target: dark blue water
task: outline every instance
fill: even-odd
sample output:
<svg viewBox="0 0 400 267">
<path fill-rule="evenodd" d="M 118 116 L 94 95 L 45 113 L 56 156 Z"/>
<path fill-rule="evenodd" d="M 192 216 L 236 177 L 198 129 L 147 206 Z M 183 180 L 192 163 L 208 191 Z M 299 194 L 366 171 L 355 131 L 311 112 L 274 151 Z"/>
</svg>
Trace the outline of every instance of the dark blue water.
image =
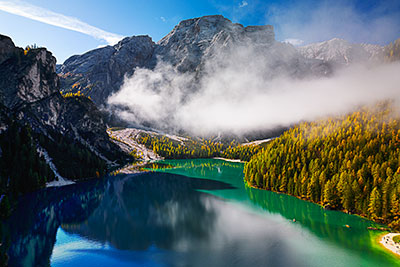
<svg viewBox="0 0 400 267">
<path fill-rule="evenodd" d="M 51 188 L 26 196 L 8 222 L 2 224 L 1 232 L 3 244 L 0 248 L 8 252 L 10 266 L 200 266 L 392 266 L 397 264 L 396 260 L 374 245 L 373 238 L 365 228 L 370 223 L 360 218 L 341 213 L 324 211 L 313 204 L 279 194 L 247 188 L 243 185 L 241 164 L 230 164 L 215 160 L 197 160 L 193 161 L 177 161 L 177 168 L 163 173 L 150 173 L 112 177 L 60 188 Z M 343 228 L 344 223 L 352 223 L 352 229 Z M 292 223 L 292 217 L 298 218 L 296 223 Z"/>
</svg>

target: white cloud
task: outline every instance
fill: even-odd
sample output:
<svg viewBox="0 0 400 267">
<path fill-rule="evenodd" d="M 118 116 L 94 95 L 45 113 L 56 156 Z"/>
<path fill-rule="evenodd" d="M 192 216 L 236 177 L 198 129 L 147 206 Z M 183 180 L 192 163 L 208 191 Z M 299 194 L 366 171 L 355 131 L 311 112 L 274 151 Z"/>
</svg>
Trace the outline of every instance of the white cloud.
<svg viewBox="0 0 400 267">
<path fill-rule="evenodd" d="M 114 94 L 109 98 L 108 103 L 112 105 L 120 105 L 129 108 L 118 114 L 124 119 L 139 124 L 144 120 L 149 122 L 156 123 L 161 127 L 168 127 L 173 119 L 171 116 L 176 113 L 178 107 L 182 105 L 183 100 L 189 93 L 188 86 L 193 80 L 192 75 L 179 73 L 176 69 L 169 65 L 160 61 L 154 70 L 142 69 L 137 69 L 132 77 L 125 77 L 124 85 L 118 93 Z"/>
<path fill-rule="evenodd" d="M 123 38 L 123 36 L 105 31 L 95 27 L 83 22 L 76 18 L 60 14 L 37 6 L 32 5 L 28 3 L 20 1 L 0 1 L 0 10 L 6 12 L 16 15 L 24 17 L 44 23 L 55 26 L 86 34 L 100 40 L 104 40 L 106 42 L 111 45 L 116 43 Z"/>
<path fill-rule="evenodd" d="M 304 120 L 314 120 L 325 116 L 349 112 L 355 107 L 386 99 L 400 100 L 399 86 L 400 82 L 400 63 L 374 66 L 360 66 L 356 65 L 339 70 L 328 77 L 309 77 L 301 79 L 292 76 L 293 71 L 301 71 L 296 64 L 291 67 L 291 62 L 297 62 L 297 55 L 293 47 L 280 43 L 265 50 L 257 46 L 246 45 L 219 51 L 217 55 L 207 58 L 201 76 L 178 72 L 175 67 L 161 61 L 153 70 L 137 69 L 132 77 L 127 77 L 120 89 L 109 98 L 108 102 L 122 118 L 134 124 L 151 125 L 164 130 L 182 130 L 193 135 L 215 135 L 219 133 L 244 134 L 262 130 L 269 130 L 284 126 L 289 126 Z M 287 63 L 287 68 L 281 67 Z"/>
<path fill-rule="evenodd" d="M 183 105 L 178 107 L 175 116 L 176 123 L 188 131 L 195 134 L 202 134 L 223 132 L 237 134 L 260 130 L 271 129 L 282 126 L 289 126 L 304 120 L 311 121 L 327 116 L 349 112 L 358 106 L 388 99 L 399 99 L 398 85 L 400 81 L 399 73 L 400 69 L 400 63 L 376 66 L 372 68 L 356 66 L 342 70 L 334 76 L 328 78 L 297 80 L 284 77 L 265 82 L 257 73 L 235 70 L 230 68 L 222 72 L 216 72 L 214 77 L 208 77 L 206 82 L 199 92 Z"/>
<path fill-rule="evenodd" d="M 285 39 L 284 42 L 289 43 L 295 46 L 299 46 L 303 44 L 304 42 L 303 40 L 294 38 L 287 38 L 289 39 Z"/>
<path fill-rule="evenodd" d="M 159 18 L 164 22 L 166 22 L 166 18 L 162 16 Z"/>
<path fill-rule="evenodd" d="M 248 5 L 248 2 L 244 1 L 242 1 L 239 5 L 240 8 L 242 8 Z"/>
</svg>

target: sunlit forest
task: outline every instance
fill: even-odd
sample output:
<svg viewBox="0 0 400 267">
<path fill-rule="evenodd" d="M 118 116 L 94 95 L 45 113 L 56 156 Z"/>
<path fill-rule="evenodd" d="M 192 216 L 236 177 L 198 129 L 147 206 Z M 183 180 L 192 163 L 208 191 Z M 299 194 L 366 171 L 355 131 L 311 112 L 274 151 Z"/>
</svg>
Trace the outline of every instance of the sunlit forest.
<svg viewBox="0 0 400 267">
<path fill-rule="evenodd" d="M 365 107 L 349 115 L 312 122 L 304 122 L 286 131 L 278 138 L 270 142 L 263 151 L 252 158 L 245 166 L 245 180 L 250 185 L 258 188 L 285 193 L 323 205 L 327 208 L 336 209 L 365 216 L 375 221 L 385 223 L 396 229 L 400 229 L 400 208 L 399 204 L 400 182 L 400 126 L 399 117 L 392 104 L 385 102 L 372 107 Z"/>
<path fill-rule="evenodd" d="M 222 142 L 203 139 L 186 138 L 184 141 L 180 142 L 164 136 L 151 135 L 146 133 L 142 133 L 137 140 L 137 142 L 146 146 L 147 148 L 152 150 L 159 155 L 167 159 L 186 159 L 203 158 L 222 157 L 230 159 L 239 159 L 243 161 L 248 161 L 255 154 L 260 151 L 261 147 L 257 145 L 242 145 L 235 140 L 227 144 Z"/>
</svg>

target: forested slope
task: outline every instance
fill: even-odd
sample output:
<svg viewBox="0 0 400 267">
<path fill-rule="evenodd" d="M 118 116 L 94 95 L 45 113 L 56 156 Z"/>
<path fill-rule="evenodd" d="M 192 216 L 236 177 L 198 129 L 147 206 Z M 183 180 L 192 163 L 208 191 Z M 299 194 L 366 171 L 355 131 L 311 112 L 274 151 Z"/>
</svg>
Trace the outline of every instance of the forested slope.
<svg viewBox="0 0 400 267">
<path fill-rule="evenodd" d="M 203 158 L 222 157 L 230 159 L 239 159 L 243 161 L 249 161 L 252 156 L 261 150 L 261 145 L 242 145 L 234 140 L 229 143 L 228 142 L 214 141 L 211 139 L 200 139 L 188 137 L 181 141 L 174 140 L 165 136 L 150 135 L 150 134 L 143 133 L 135 140 L 140 144 L 145 145 L 148 149 L 152 149 L 157 154 L 167 159 L 182 159 Z"/>
<path fill-rule="evenodd" d="M 283 133 L 280 137 L 270 142 L 266 149 L 255 156 L 245 166 L 245 179 L 251 186 L 272 191 L 285 193 L 335 209 L 358 214 L 379 222 L 383 222 L 394 228 L 400 228 L 400 209 L 399 204 L 400 182 L 400 125 L 399 116 L 390 103 L 382 103 L 373 107 L 361 109 L 349 115 L 313 122 L 304 122 Z"/>
</svg>

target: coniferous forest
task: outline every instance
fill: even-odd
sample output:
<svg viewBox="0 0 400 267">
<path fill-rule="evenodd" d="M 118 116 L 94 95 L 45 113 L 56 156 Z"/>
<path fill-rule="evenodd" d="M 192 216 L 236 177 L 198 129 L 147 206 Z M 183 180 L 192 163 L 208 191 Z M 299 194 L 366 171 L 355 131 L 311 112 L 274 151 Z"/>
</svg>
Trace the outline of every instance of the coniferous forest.
<svg viewBox="0 0 400 267">
<path fill-rule="evenodd" d="M 7 130 L 0 135 L 0 152 L 1 157 L 0 166 L 0 193 L 1 197 L 0 212 L 0 217 L 7 217 L 11 210 L 12 205 L 20 194 L 29 192 L 45 186 L 46 182 L 54 181 L 54 174 L 45 162 L 44 158 L 40 157 L 36 151 L 36 146 L 32 136 L 32 132 L 29 126 L 21 126 L 13 121 Z"/>
<path fill-rule="evenodd" d="M 51 157 L 57 164 L 57 169 L 61 176 L 66 177 L 72 180 L 79 180 L 102 176 L 106 174 L 107 168 L 105 161 L 103 160 L 94 153 L 84 146 L 67 137 L 63 136 L 59 134 L 53 133 L 53 141 L 41 135 L 39 139 L 39 144 L 46 149 Z"/>
<path fill-rule="evenodd" d="M 107 167 L 105 162 L 87 148 L 82 145 L 78 144 L 71 139 L 55 133 L 52 133 L 51 139 L 39 133 L 35 133 L 28 125 L 22 125 L 11 118 L 9 128 L 0 134 L 0 218 L 8 217 L 19 196 L 26 193 L 45 187 L 47 183 L 55 180 L 55 176 L 45 159 L 43 153 L 38 153 L 40 148 L 44 148 L 52 160 L 56 167 L 59 174 L 67 179 L 78 180 L 102 176 L 106 174 Z"/>
<path fill-rule="evenodd" d="M 283 133 L 280 137 L 270 142 L 263 151 L 252 158 L 245 166 L 245 181 L 250 185 L 258 188 L 285 193 L 316 203 L 323 205 L 327 208 L 358 214 L 378 222 L 386 223 L 396 229 L 400 229 L 400 208 L 399 204 L 400 182 L 400 122 L 398 114 L 390 103 L 381 103 L 373 107 L 365 107 L 349 115 L 312 122 L 304 122 Z"/>
<path fill-rule="evenodd" d="M 184 141 L 180 142 L 164 136 L 151 135 L 146 133 L 141 133 L 141 134 L 136 141 L 141 144 L 145 145 L 148 149 L 152 149 L 157 154 L 167 159 L 186 159 L 203 158 L 222 157 L 230 159 L 239 159 L 243 161 L 248 161 L 255 154 L 261 150 L 261 146 L 255 145 L 242 145 L 234 140 L 229 143 L 217 141 L 212 141 L 212 139 L 202 139 L 186 138 Z"/>
</svg>

